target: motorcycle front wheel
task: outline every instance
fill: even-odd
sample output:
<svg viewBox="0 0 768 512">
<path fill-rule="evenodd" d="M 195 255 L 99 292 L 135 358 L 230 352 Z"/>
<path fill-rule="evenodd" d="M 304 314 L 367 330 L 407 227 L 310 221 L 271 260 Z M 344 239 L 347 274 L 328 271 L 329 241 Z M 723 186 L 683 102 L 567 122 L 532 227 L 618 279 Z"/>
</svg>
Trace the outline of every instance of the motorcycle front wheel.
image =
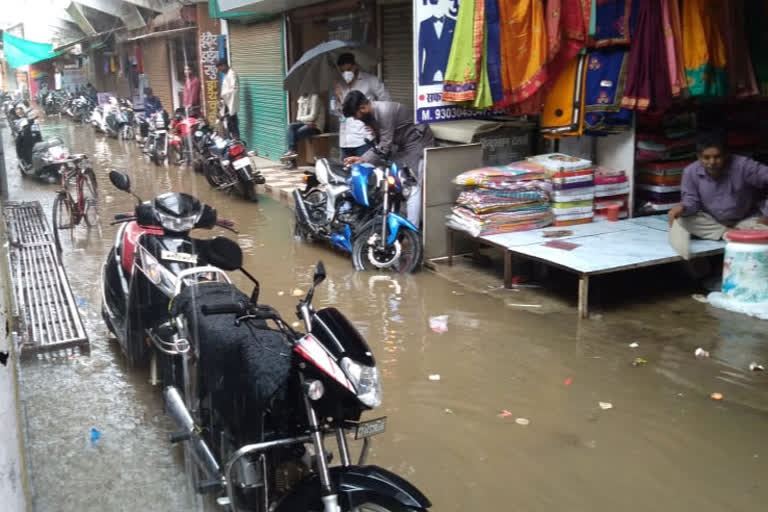
<svg viewBox="0 0 768 512">
<path fill-rule="evenodd" d="M 401 504 L 379 503 L 370 502 L 362 504 L 354 508 L 344 507 L 341 512 L 417 512 L 417 509 L 402 506 Z M 315 506 L 310 512 L 322 512 L 323 507 L 318 508 Z"/>
<path fill-rule="evenodd" d="M 409 229 L 400 229 L 396 242 L 399 246 L 400 254 L 396 254 L 396 248 L 395 243 L 386 248 L 380 248 L 380 223 L 376 222 L 372 227 L 367 228 L 356 237 L 352 248 L 352 257 L 355 268 L 359 271 L 390 271 L 400 273 L 412 273 L 420 266 L 422 255 L 422 244 L 419 234 Z"/>
<path fill-rule="evenodd" d="M 218 168 L 216 166 L 209 164 L 203 164 L 204 170 L 204 175 L 211 187 L 215 188 L 219 188 L 222 183 L 222 178 Z"/>
<path fill-rule="evenodd" d="M 84 209 L 83 217 L 88 227 L 100 226 L 99 219 L 100 219 L 99 210 L 98 192 L 95 174 L 92 169 L 88 168 L 84 173 L 83 191 Z"/>
</svg>

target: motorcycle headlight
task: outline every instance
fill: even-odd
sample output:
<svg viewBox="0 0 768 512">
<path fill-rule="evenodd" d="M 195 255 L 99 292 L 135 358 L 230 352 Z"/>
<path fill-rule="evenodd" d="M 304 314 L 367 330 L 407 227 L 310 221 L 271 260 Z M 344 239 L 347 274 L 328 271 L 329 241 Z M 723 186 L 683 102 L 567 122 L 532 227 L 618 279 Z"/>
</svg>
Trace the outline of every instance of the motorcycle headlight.
<svg viewBox="0 0 768 512">
<path fill-rule="evenodd" d="M 167 269 L 147 250 L 141 247 L 140 255 L 141 257 L 141 270 L 147 278 L 169 297 L 174 296 L 177 281 L 177 277 Z"/>
<path fill-rule="evenodd" d="M 200 215 L 196 215 L 178 218 L 163 213 L 159 211 L 156 211 L 160 224 L 165 230 L 173 232 L 186 232 L 193 229 Z"/>
<path fill-rule="evenodd" d="M 375 408 L 381 405 L 382 399 L 382 392 L 378 369 L 375 367 L 366 366 L 356 362 L 345 356 L 340 362 L 341 367 L 356 389 L 358 398 L 362 403 L 370 408 Z"/>
</svg>

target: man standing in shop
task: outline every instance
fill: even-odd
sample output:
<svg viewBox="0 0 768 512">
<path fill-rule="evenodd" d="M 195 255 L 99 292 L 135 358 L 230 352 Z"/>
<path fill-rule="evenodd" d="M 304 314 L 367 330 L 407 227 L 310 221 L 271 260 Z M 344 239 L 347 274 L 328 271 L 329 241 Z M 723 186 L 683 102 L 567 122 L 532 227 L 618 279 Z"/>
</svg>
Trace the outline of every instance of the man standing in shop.
<svg viewBox="0 0 768 512">
<path fill-rule="evenodd" d="M 364 123 L 354 118 L 343 116 L 342 105 L 350 91 L 359 91 L 370 100 L 390 102 L 391 98 L 381 81 L 376 76 L 360 71 L 353 54 L 346 53 L 339 56 L 337 60 L 337 65 L 342 75 L 343 83 L 338 83 L 334 90 L 335 104 L 331 109 L 340 117 L 339 136 L 339 142 L 342 159 L 351 156 L 360 156 L 367 152 L 370 147 L 365 141 L 371 138 L 371 134 Z"/>
<path fill-rule="evenodd" d="M 161 101 L 158 97 L 153 94 L 153 90 L 148 87 L 144 89 L 144 113 L 147 118 L 155 113 L 161 113 L 163 109 Z"/>
<path fill-rule="evenodd" d="M 349 156 L 343 161 L 347 165 L 363 162 L 380 165 L 388 163 L 383 160 L 382 155 L 391 155 L 391 159 L 401 165 L 409 168 L 416 179 L 416 183 L 407 199 L 407 219 L 418 227 L 421 220 L 422 198 L 421 187 L 423 171 L 423 159 L 424 149 L 434 146 L 435 141 L 429 125 L 414 125 L 412 113 L 400 103 L 385 101 L 370 101 L 361 91 L 351 91 L 346 97 L 343 104 L 344 117 L 353 118 L 363 123 L 373 135 L 374 146 L 360 156 Z"/>
<path fill-rule="evenodd" d="M 682 180 L 682 194 L 681 203 L 668 212 L 670 227 L 677 218 L 682 227 L 691 234 L 703 239 L 720 240 L 731 229 L 768 229 L 768 167 L 749 158 L 729 154 L 723 136 L 717 133 L 703 133 L 697 141 L 697 161 L 685 168 Z"/>
<path fill-rule="evenodd" d="M 227 128 L 230 136 L 236 139 L 240 138 L 239 126 L 237 117 L 239 104 L 238 91 L 239 87 L 237 74 L 230 67 L 226 58 L 219 59 L 217 67 L 221 73 L 226 74 L 221 85 L 221 90 L 220 97 L 224 104 L 225 110 L 224 115 L 227 120 Z"/>
<path fill-rule="evenodd" d="M 194 74 L 190 65 L 186 65 L 184 69 L 185 81 L 183 96 L 183 105 L 188 115 L 196 115 L 199 113 L 200 105 L 200 79 Z"/>
</svg>

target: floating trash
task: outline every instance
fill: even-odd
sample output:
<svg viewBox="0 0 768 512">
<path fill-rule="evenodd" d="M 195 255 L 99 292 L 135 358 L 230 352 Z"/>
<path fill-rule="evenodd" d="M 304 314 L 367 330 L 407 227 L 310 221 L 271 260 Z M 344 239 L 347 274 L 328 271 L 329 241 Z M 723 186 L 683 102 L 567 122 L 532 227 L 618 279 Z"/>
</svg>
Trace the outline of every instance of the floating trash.
<svg viewBox="0 0 768 512">
<path fill-rule="evenodd" d="M 649 362 L 645 359 L 641 357 L 637 357 L 633 360 L 632 365 L 635 366 L 642 366 L 648 363 Z"/>
<path fill-rule="evenodd" d="M 755 362 L 751 362 L 749 366 L 749 370 L 752 371 L 765 371 L 765 370 L 764 366 Z"/>
<path fill-rule="evenodd" d="M 531 421 L 526 418 L 518 417 L 520 418 L 516 418 L 515 421 L 518 425 L 525 426 L 529 425 Z"/>
<path fill-rule="evenodd" d="M 292 292 L 292 296 L 297 297 L 304 295 L 304 291 L 299 288 L 295 288 Z"/>
<path fill-rule="evenodd" d="M 718 401 L 723 400 L 724 396 L 722 393 L 716 392 L 714 392 L 710 394 L 710 398 L 713 400 Z"/>
<path fill-rule="evenodd" d="M 628 347 L 633 348 L 637 348 L 639 347 L 639 343 L 635 342 L 632 343 L 628 345 L 630 346 Z"/>
<path fill-rule="evenodd" d="M 604 410 L 608 410 L 613 408 L 613 404 L 609 402 L 599 402 L 599 407 Z"/>
<path fill-rule="evenodd" d="M 510 411 L 506 410 L 503 410 L 497 415 L 502 418 L 506 418 L 512 416 L 512 414 Z"/>
<path fill-rule="evenodd" d="M 429 317 L 429 326 L 431 330 L 437 333 L 442 333 L 447 332 L 448 328 L 447 325 L 448 319 L 448 315 L 440 315 L 440 316 Z"/>
<path fill-rule="evenodd" d="M 697 358 L 702 359 L 708 358 L 710 357 L 710 353 L 702 348 L 700 347 L 694 351 L 694 354 Z"/>
<path fill-rule="evenodd" d="M 437 381 L 441 380 L 441 376 L 438 374 L 432 374 L 428 377 L 430 381 Z"/>
</svg>

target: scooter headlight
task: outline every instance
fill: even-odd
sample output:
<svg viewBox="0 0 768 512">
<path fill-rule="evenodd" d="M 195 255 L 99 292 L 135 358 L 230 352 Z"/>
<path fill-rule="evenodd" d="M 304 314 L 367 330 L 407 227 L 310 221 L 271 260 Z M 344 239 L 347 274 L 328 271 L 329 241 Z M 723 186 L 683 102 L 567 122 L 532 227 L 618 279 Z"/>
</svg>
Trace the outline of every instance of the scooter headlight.
<svg viewBox="0 0 768 512">
<path fill-rule="evenodd" d="M 164 293 L 171 298 L 174 295 L 177 281 L 177 277 L 167 269 L 147 250 L 141 247 L 140 253 L 141 261 L 140 269 L 148 279 L 160 289 Z"/>
<path fill-rule="evenodd" d="M 157 211 L 156 213 L 162 227 L 166 230 L 172 232 L 181 233 L 189 231 L 193 229 L 200 215 L 196 215 L 184 217 L 175 217 L 162 213 L 164 212 Z"/>
<path fill-rule="evenodd" d="M 363 365 L 346 357 L 341 359 L 340 365 L 343 370 L 356 389 L 358 399 L 365 405 L 370 408 L 375 408 L 381 405 L 382 399 L 382 393 L 379 373 L 377 368 Z"/>
</svg>

